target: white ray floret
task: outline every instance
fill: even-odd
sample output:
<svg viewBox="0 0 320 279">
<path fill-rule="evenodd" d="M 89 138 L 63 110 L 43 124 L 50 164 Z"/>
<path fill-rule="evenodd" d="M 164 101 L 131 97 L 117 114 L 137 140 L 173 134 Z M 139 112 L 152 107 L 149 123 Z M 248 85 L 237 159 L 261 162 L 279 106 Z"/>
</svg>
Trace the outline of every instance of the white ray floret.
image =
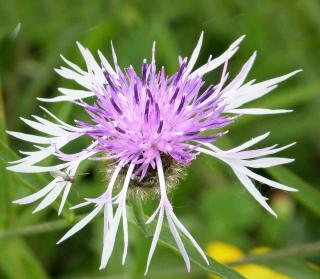
<svg viewBox="0 0 320 279">
<path fill-rule="evenodd" d="M 52 204 L 59 196 L 62 192 L 62 196 L 58 212 L 58 215 L 60 215 L 62 211 L 68 195 L 71 189 L 74 177 L 81 162 L 87 159 L 96 153 L 95 151 L 86 151 L 81 153 L 75 160 L 62 164 L 58 165 L 59 166 L 63 165 L 63 168 L 57 168 L 57 166 L 45 167 L 41 167 L 31 166 L 28 168 L 24 167 L 24 172 L 26 172 L 30 169 L 40 171 L 45 169 L 46 171 L 53 172 L 54 179 L 46 186 L 37 192 L 23 198 L 14 201 L 14 203 L 21 204 L 29 204 L 37 201 L 43 199 L 33 212 L 34 213 L 40 211 Z M 57 174 L 55 176 L 54 171 L 58 170 L 66 175 L 65 176 Z M 71 179 L 66 179 L 67 176 Z"/>
<path fill-rule="evenodd" d="M 22 140 L 37 144 L 45 145 L 45 147 L 41 146 L 34 146 L 39 150 L 33 151 L 21 151 L 19 152 L 28 156 L 15 161 L 10 162 L 11 166 L 7 167 L 8 170 L 19 172 L 42 172 L 51 171 L 50 168 L 33 166 L 37 163 L 47 158 L 72 141 L 83 135 L 83 130 L 65 123 L 44 108 L 43 109 L 58 122 L 58 124 L 37 116 L 34 117 L 36 121 L 22 118 L 22 121 L 32 128 L 49 136 L 41 136 L 11 131 L 7 131 L 8 134 Z M 60 164 L 51 170 L 56 170 L 68 167 L 68 164 Z"/>
<path fill-rule="evenodd" d="M 96 206 L 92 212 L 74 226 L 57 242 L 60 243 L 75 234 L 91 221 L 100 211 L 104 211 L 104 223 L 103 244 L 103 248 L 100 269 L 102 269 L 106 267 L 112 253 L 121 218 L 122 219 L 124 238 L 124 248 L 122 262 L 124 265 L 128 247 L 128 228 L 126 208 L 126 199 L 128 187 L 131 179 L 134 167 L 134 164 L 131 163 L 128 169 L 122 190 L 120 192 L 116 197 L 112 197 L 113 188 L 116 180 L 122 167 L 121 164 L 115 170 L 105 193 L 96 199 L 92 199 L 80 205 L 83 206 L 94 203 Z M 114 215 L 113 213 L 113 205 L 117 205 L 117 209 Z"/>
<path fill-rule="evenodd" d="M 230 59 L 238 50 L 239 48 L 238 46 L 244 38 L 246 36 L 242 36 L 239 38 L 233 43 L 230 46 L 223 54 L 216 58 L 212 60 L 209 60 L 207 63 L 191 73 L 188 78 L 192 78 L 196 76 L 202 76 L 212 71 L 220 66 Z"/>
<path fill-rule="evenodd" d="M 190 271 L 190 260 L 186 250 L 179 234 L 179 230 L 186 236 L 206 262 L 209 266 L 209 263 L 205 254 L 201 248 L 187 230 L 177 218 L 174 213 L 170 202 L 167 195 L 166 190 L 165 180 L 163 167 L 162 162 L 159 155 L 156 160 L 157 169 L 159 178 L 160 192 L 161 196 L 159 206 L 146 223 L 148 224 L 154 220 L 158 214 L 158 220 L 152 241 L 148 256 L 145 274 L 147 274 L 151 260 L 155 250 L 158 241 L 160 236 L 161 230 L 163 223 L 164 216 L 166 216 L 168 223 L 170 231 L 174 238 L 186 265 L 188 271 Z"/>
<path fill-rule="evenodd" d="M 240 108 L 240 107 L 265 95 L 269 93 L 277 87 L 279 83 L 284 81 L 298 73 L 302 71 L 300 70 L 294 71 L 288 74 L 275 78 L 265 81 L 257 83 L 253 80 L 248 83 L 244 84 L 243 83 L 252 65 L 255 57 L 255 53 L 249 60 L 240 72 L 238 76 L 227 86 L 222 90 L 222 93 L 224 100 L 221 104 L 225 107 L 224 111 L 227 113 L 242 114 L 255 114 L 259 115 L 266 114 L 274 114 L 290 112 L 293 110 L 276 109 L 276 110 L 269 109 L 253 108 Z"/>
<path fill-rule="evenodd" d="M 235 148 L 225 151 L 209 143 L 205 143 L 201 144 L 206 148 L 200 147 L 196 148 L 201 153 L 209 155 L 219 159 L 231 167 L 234 173 L 249 192 L 261 205 L 273 215 L 278 216 L 266 202 L 267 198 L 262 196 L 262 195 L 256 188 L 252 181 L 254 180 L 274 188 L 286 191 L 298 191 L 295 189 L 262 176 L 249 169 L 250 168 L 266 168 L 291 163 L 295 159 L 276 157 L 264 157 L 273 154 L 290 147 L 296 143 L 293 143 L 276 149 L 276 145 L 264 148 L 252 150 L 246 150 L 264 139 L 269 135 L 269 132 L 248 141 Z"/>
<path fill-rule="evenodd" d="M 105 208 L 105 217 L 104 221 L 105 223 L 105 227 L 108 228 L 109 216 L 112 216 L 111 220 L 113 219 L 112 198 L 111 200 L 113 188 L 117 178 L 122 168 L 123 167 L 119 164 L 116 168 L 107 187 L 106 192 L 97 199 L 91 199 L 77 206 L 72 208 L 77 208 L 85 206 L 92 204 L 95 204 L 95 209 L 83 219 L 77 223 L 70 229 L 64 235 L 57 243 L 58 244 L 64 241 L 75 234 L 87 225 L 99 212 Z"/>
</svg>

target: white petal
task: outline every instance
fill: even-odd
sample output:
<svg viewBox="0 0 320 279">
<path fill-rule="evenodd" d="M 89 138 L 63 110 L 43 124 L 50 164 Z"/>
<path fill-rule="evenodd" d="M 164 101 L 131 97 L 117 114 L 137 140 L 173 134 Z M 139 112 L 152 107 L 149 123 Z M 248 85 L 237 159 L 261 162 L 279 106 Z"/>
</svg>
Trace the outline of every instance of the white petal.
<svg viewBox="0 0 320 279">
<path fill-rule="evenodd" d="M 8 170 L 23 173 L 28 173 L 45 172 L 49 172 L 63 169 L 64 168 L 69 166 L 70 165 L 69 161 L 68 163 L 59 164 L 54 166 L 45 167 L 37 166 L 20 165 L 7 167 Z"/>
<path fill-rule="evenodd" d="M 251 69 L 256 58 L 256 52 L 254 52 L 252 56 L 249 59 L 243 66 L 240 72 L 239 73 L 233 80 L 223 91 L 225 91 L 225 94 L 223 95 L 230 95 L 230 93 L 241 86 L 245 80 L 248 74 Z"/>
<path fill-rule="evenodd" d="M 126 259 L 128 247 L 128 228 L 127 217 L 126 210 L 124 207 L 123 212 L 122 218 L 123 222 L 123 226 L 124 242 L 124 249 L 122 259 L 122 265 L 124 265 Z"/>
<path fill-rule="evenodd" d="M 37 192 L 20 199 L 13 201 L 13 203 L 22 204 L 28 204 L 34 202 L 39 199 L 43 197 L 53 189 L 58 181 L 58 179 L 54 179 L 54 180 L 50 182 L 47 186 L 43 187 L 42 189 Z"/>
<path fill-rule="evenodd" d="M 155 230 L 151 246 L 149 251 L 146 268 L 145 275 L 147 274 L 151 260 L 155 250 L 157 243 L 159 239 L 160 234 L 162 226 L 164 214 L 164 210 L 163 205 L 160 209 L 157 225 Z"/>
<path fill-rule="evenodd" d="M 71 97 L 75 99 L 79 99 L 86 98 L 91 96 L 95 96 L 94 92 L 85 90 L 68 89 L 66 88 L 58 88 L 58 92 L 59 91 L 63 94 L 69 97 Z"/>
<path fill-rule="evenodd" d="M 49 134 L 53 136 L 66 136 L 70 135 L 70 132 L 62 128 L 61 125 L 54 123 L 43 118 L 38 116 L 32 115 L 33 118 L 37 120 L 37 122 L 35 121 L 30 120 L 22 118 L 19 118 L 23 121 L 28 125 L 33 128 L 47 134 Z"/>
<path fill-rule="evenodd" d="M 88 77 L 92 79 L 93 79 L 95 84 L 97 83 L 101 85 L 103 85 L 105 82 L 105 78 L 102 70 L 96 61 L 94 57 L 90 51 L 88 50 L 90 49 L 84 48 L 78 41 L 77 44 L 82 55 L 86 63 L 88 71 Z"/>
<path fill-rule="evenodd" d="M 72 126 L 63 121 L 57 117 L 48 110 L 42 106 L 39 107 L 43 110 L 48 114 L 54 119 L 58 122 L 63 126 L 74 131 L 79 131 L 79 128 Z M 61 87 L 60 89 L 62 89 Z"/>
<path fill-rule="evenodd" d="M 57 198 L 60 194 L 65 186 L 65 183 L 58 183 L 60 184 L 56 184 L 56 188 L 55 186 L 51 191 L 43 200 L 33 212 L 34 213 L 35 213 L 47 207 L 53 203 Z"/>
<path fill-rule="evenodd" d="M 148 224 L 152 222 L 157 215 L 161 207 L 161 201 L 159 205 L 157 208 L 149 218 L 146 222 L 146 224 Z"/>
<path fill-rule="evenodd" d="M 184 246 L 180 236 L 170 216 L 170 212 L 165 211 L 168 213 L 166 213 L 169 226 L 169 228 L 175 240 L 186 265 L 188 273 L 189 271 L 190 273 L 190 260 L 186 250 Z"/>
<path fill-rule="evenodd" d="M 112 40 L 111 42 L 111 47 L 113 59 L 115 68 L 118 73 L 118 71 L 119 67 L 116 54 L 113 44 Z"/>
<path fill-rule="evenodd" d="M 196 46 L 193 52 L 186 68 L 185 75 L 188 75 L 192 70 L 198 58 L 201 48 L 203 41 L 203 32 L 202 30 L 200 37 Z"/>
<path fill-rule="evenodd" d="M 80 208 L 86 206 L 90 204 L 92 204 L 92 202 L 90 201 L 86 201 L 81 203 L 71 207 L 70 210 L 72 210 Z"/>
<path fill-rule="evenodd" d="M 61 76 L 67 79 L 70 79 L 75 81 L 82 86 L 90 90 L 92 89 L 92 81 L 89 77 L 89 75 L 85 76 L 77 73 L 67 68 L 63 67 L 59 68 L 61 69 L 55 69 L 56 72 Z"/>
<path fill-rule="evenodd" d="M 119 199 L 119 205 L 116 212 L 115 216 L 113 220 L 109 220 L 110 222 L 110 229 L 104 238 L 104 243 L 101 262 L 100 269 L 105 268 L 109 260 L 112 253 L 121 217 L 123 217 L 124 212 L 126 209 L 125 204 L 127 189 L 133 172 L 134 166 L 132 162 L 128 169 L 125 179 L 122 191 L 120 192 Z M 125 244 L 123 256 L 123 262 L 124 262 L 127 252 L 128 233 L 127 228 L 127 222 L 124 226 L 124 240 Z M 127 221 L 126 216 L 123 222 Z"/>
<path fill-rule="evenodd" d="M 199 245 L 192 236 L 189 232 L 184 226 L 178 219 L 172 211 L 171 216 L 171 217 L 173 221 L 181 232 L 187 237 L 199 253 L 203 258 L 208 265 L 209 265 L 209 262 L 204 252 Z"/>
<path fill-rule="evenodd" d="M 270 132 L 266 132 L 266 133 L 252 139 L 242 144 L 235 148 L 229 150 L 228 152 L 233 153 L 241 151 L 246 149 L 250 147 L 267 138 L 270 134 Z"/>
<path fill-rule="evenodd" d="M 281 189 L 287 191 L 298 191 L 295 189 L 287 186 L 271 180 L 263 177 L 253 172 L 247 168 L 242 165 L 240 160 L 236 158 L 229 158 L 222 153 L 214 152 L 211 151 L 203 148 L 197 148 L 197 150 L 203 153 L 210 155 L 219 159 L 223 161 L 230 166 L 233 170 L 237 170 L 238 174 L 241 173 L 263 183 L 275 188 Z M 260 153 L 256 153 L 256 157 L 260 157 Z"/>
<path fill-rule="evenodd" d="M 277 87 L 279 83 L 291 77 L 302 70 L 298 70 L 276 78 L 254 84 L 249 85 L 245 85 L 236 90 L 231 90 L 231 92 L 226 92 L 225 94 L 226 98 L 224 104 L 226 105 L 225 112 L 229 112 L 230 111 L 238 108 L 246 103 L 250 102 L 259 98 L 267 94 L 273 90 Z M 266 112 L 270 114 L 270 111 L 266 111 Z"/>
<path fill-rule="evenodd" d="M 103 207 L 103 205 L 99 205 L 89 214 L 76 224 L 56 243 L 58 244 L 70 237 L 79 231 L 89 223 L 100 211 Z"/>
<path fill-rule="evenodd" d="M 124 243 L 124 248 L 122 260 L 122 264 L 126 263 L 125 262 L 126 257 L 128 248 L 128 227 L 126 209 L 126 197 L 124 197 L 123 200 L 123 206 L 122 204 L 123 210 L 122 217 L 123 221 L 123 225 Z M 125 179 L 124 186 L 123 188 L 126 190 L 128 188 L 133 171 L 134 167 L 134 163 L 129 166 L 128 172 Z"/>
<path fill-rule="evenodd" d="M 253 172 L 250 170 L 242 166 L 233 164 L 231 168 L 236 169 L 240 172 L 252 178 L 253 179 L 270 186 L 272 187 L 286 191 L 297 191 L 297 190 L 293 188 L 274 181 L 266 178 Z"/>
<path fill-rule="evenodd" d="M 59 96 L 51 98 L 36 98 L 40 101 L 47 102 L 56 102 L 73 101 L 82 99 L 90 97 L 95 95 L 92 93 L 86 93 L 88 94 L 83 94 L 76 96 L 71 96 L 67 95 Z"/>
<path fill-rule="evenodd" d="M 98 50 L 98 54 L 103 66 L 108 73 L 112 76 L 116 77 L 117 75 L 116 73 L 110 64 L 100 50 Z"/>
<path fill-rule="evenodd" d="M 243 105 L 247 103 L 262 97 L 266 95 L 275 89 L 279 85 L 275 85 L 270 87 L 264 87 L 258 88 L 260 87 L 253 87 L 256 85 L 253 85 L 248 87 L 244 90 L 241 88 L 234 94 L 231 96 L 226 98 L 223 104 L 227 106 L 225 106 L 225 110 L 226 114 L 229 110 L 232 110 L 238 108 Z"/>
<path fill-rule="evenodd" d="M 12 162 L 9 163 L 11 164 L 27 165 L 29 166 L 35 164 L 40 161 L 41 161 L 49 156 L 54 153 L 54 150 L 48 148 L 47 150 L 43 151 L 36 151 L 30 152 L 18 151 L 21 153 L 29 156 L 23 158 Z"/>
<path fill-rule="evenodd" d="M 59 208 L 58 215 L 60 215 L 64 206 L 65 203 L 67 199 L 67 197 L 70 191 L 72 184 L 73 183 L 68 182 L 66 186 L 65 187 L 63 195 L 61 201 Z"/>
<path fill-rule="evenodd" d="M 241 36 L 235 41 L 230 45 L 229 49 L 233 49 L 237 47 L 242 41 L 245 37 L 247 35 L 243 35 Z"/>
<path fill-rule="evenodd" d="M 9 170 L 20 169 L 31 166 L 43 160 L 51 155 L 55 153 L 56 150 L 61 148 L 68 143 L 82 135 L 79 133 L 73 133 L 72 136 L 60 138 L 51 138 L 55 140 L 50 144 L 54 144 L 54 148 L 53 146 L 46 147 L 42 147 L 34 145 L 36 148 L 40 149 L 40 151 L 36 151 L 30 152 L 21 151 L 19 152 L 28 156 L 18 160 L 9 163 L 13 164 L 17 164 L 14 166 L 9 168 L 11 169 Z"/>
<path fill-rule="evenodd" d="M 252 150 L 256 154 L 251 154 L 247 156 L 242 156 L 242 158 L 250 159 L 251 158 L 256 158 L 260 157 L 274 154 L 286 149 L 296 144 L 295 142 L 293 143 L 292 143 L 282 147 L 270 149 L 266 148 L 263 149 L 267 149 L 265 151 L 262 149 L 264 151 L 256 150 Z M 275 146 L 277 146 L 276 144 Z M 249 150 L 248 152 L 250 152 Z"/>
<path fill-rule="evenodd" d="M 239 172 L 235 169 L 234 170 L 233 168 L 234 172 L 241 182 L 252 196 L 268 211 L 273 215 L 276 217 L 277 217 L 277 215 L 267 203 L 266 200 L 266 198 L 261 195 L 261 194 L 255 187 L 251 180 L 245 175 Z"/>
<path fill-rule="evenodd" d="M 66 64 L 70 66 L 73 70 L 77 71 L 79 74 L 84 75 L 89 74 L 86 71 L 82 70 L 79 66 L 68 60 L 62 55 L 60 55 L 60 56 Z"/>
<path fill-rule="evenodd" d="M 234 42 L 223 54 L 204 65 L 193 72 L 189 75 L 189 78 L 192 78 L 199 75 L 200 76 L 201 76 L 213 70 L 218 67 L 222 64 L 226 62 L 228 60 L 237 52 L 238 48 L 237 46 L 239 45 L 242 40 L 243 40 L 244 36 L 242 36 Z"/>
<path fill-rule="evenodd" d="M 284 75 L 274 78 L 258 83 L 253 86 L 265 87 L 269 87 L 284 81 L 288 79 L 293 76 L 302 71 L 301 69 L 300 69 Z"/>
<path fill-rule="evenodd" d="M 232 109 L 227 111 L 227 113 L 230 113 L 244 115 L 262 115 L 275 114 L 288 113 L 293 111 L 294 110 L 280 109 L 268 109 L 252 108 L 249 108 L 245 109 Z"/>
<path fill-rule="evenodd" d="M 154 67 L 156 62 L 155 56 L 156 48 L 156 43 L 154 40 L 152 47 L 152 54 L 151 63 Z"/>
<path fill-rule="evenodd" d="M 123 209 L 122 210 L 122 205 L 119 205 L 116 212 L 115 216 L 114 216 L 113 220 L 109 221 L 113 224 L 113 230 L 111 227 L 110 229 L 106 235 L 104 241 L 103 249 L 100 267 L 99 268 L 100 270 L 106 267 L 112 253 L 115 241 L 115 239 L 118 229 L 121 217 L 122 217 L 122 213 Z"/>
<path fill-rule="evenodd" d="M 7 131 L 8 134 L 15 137 L 20 139 L 26 141 L 39 144 L 51 144 L 54 140 L 56 138 L 49 138 L 41 136 L 37 136 L 23 133 L 19 132 L 9 131 Z"/>
<path fill-rule="evenodd" d="M 285 158 L 275 157 L 269 157 L 267 158 L 263 158 L 252 160 L 241 160 L 241 164 L 244 166 L 252 168 L 266 168 L 284 164 L 286 164 L 290 163 L 294 161 L 294 159 Z"/>
<path fill-rule="evenodd" d="M 162 162 L 160 156 L 157 156 L 156 159 L 156 161 L 158 173 L 159 182 L 161 195 L 161 200 L 163 200 L 165 201 L 167 197 L 166 190 L 165 180 L 163 167 Z"/>
</svg>

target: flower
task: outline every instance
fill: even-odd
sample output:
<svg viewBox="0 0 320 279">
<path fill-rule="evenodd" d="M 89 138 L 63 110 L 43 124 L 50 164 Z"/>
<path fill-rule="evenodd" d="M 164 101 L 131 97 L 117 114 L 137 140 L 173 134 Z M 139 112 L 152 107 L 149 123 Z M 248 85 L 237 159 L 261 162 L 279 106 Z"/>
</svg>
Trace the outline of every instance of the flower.
<svg viewBox="0 0 320 279">
<path fill-rule="evenodd" d="M 93 211 L 70 229 L 58 243 L 72 236 L 90 222 L 99 212 L 103 212 L 104 218 L 103 249 L 100 268 L 105 268 L 111 255 L 120 223 L 122 221 L 124 240 L 123 264 L 125 262 L 128 244 L 128 229 L 126 207 L 126 198 L 131 193 L 143 192 L 138 198 L 146 194 L 160 196 L 159 205 L 147 222 L 149 223 L 158 218 L 147 262 L 146 273 L 159 238 L 162 225 L 165 218 L 189 272 L 190 260 L 180 236 L 180 232 L 187 237 L 209 265 L 206 255 L 188 231 L 175 215 L 168 197 L 168 190 L 175 186 L 185 167 L 201 153 L 214 157 L 229 165 L 237 177 L 257 201 L 272 214 L 277 215 L 267 203 L 267 199 L 254 187 L 253 180 L 266 184 L 274 188 L 290 191 L 296 190 L 257 174 L 252 169 L 269 167 L 293 162 L 291 158 L 267 157 L 291 146 L 278 147 L 275 145 L 259 149 L 248 149 L 266 138 L 269 133 L 254 138 L 231 150 L 222 150 L 212 143 L 219 137 L 225 135 L 227 131 L 221 131 L 238 117 L 247 114 L 272 114 L 288 112 L 288 110 L 276 110 L 256 108 L 242 108 L 243 105 L 265 95 L 277 87 L 279 83 L 294 75 L 299 71 L 258 83 L 254 80 L 244 83 L 256 57 L 255 52 L 244 65 L 238 75 L 228 84 L 227 63 L 237 51 L 244 36 L 240 37 L 222 54 L 214 59 L 210 56 L 206 64 L 196 69 L 194 67 L 200 51 L 203 39 L 203 33 L 190 58 L 179 58 L 179 70 L 172 75 L 166 75 L 164 66 L 157 70 L 155 59 L 155 43 L 153 44 L 151 64 L 144 59 L 140 76 L 131 65 L 124 70 L 120 69 L 114 49 L 111 43 L 114 67 L 112 67 L 102 53 L 97 51 L 101 62 L 97 63 L 90 51 L 77 43 L 88 69 L 84 70 L 62 57 L 69 68 L 63 67 L 55 70 L 62 77 L 73 80 L 82 86 L 85 90 L 58 88 L 62 95 L 49 99 L 38 98 L 46 102 L 58 102 L 67 101 L 81 107 L 91 119 L 87 122 L 76 120 L 73 126 L 63 122 L 46 109 L 41 107 L 54 121 L 35 116 L 33 120 L 22 119 L 27 125 L 45 134 L 41 136 L 8 131 L 10 135 L 35 144 L 36 151 L 21 152 L 27 156 L 12 163 L 8 170 L 25 173 L 50 172 L 54 177 L 53 181 L 38 192 L 14 202 L 24 205 L 42 199 L 35 212 L 49 206 L 63 192 L 59 215 L 72 187 L 73 177 L 82 161 L 89 159 L 107 161 L 112 172 L 105 192 L 96 198 L 89 198 L 74 208 L 90 205 L 94 206 Z M 90 137 L 91 145 L 75 154 L 67 154 L 61 151 L 64 146 L 83 136 Z M 220 81 L 215 85 L 205 87 L 203 76 L 224 64 Z M 39 166 L 38 163 L 50 156 L 54 156 L 62 162 L 51 166 Z M 118 180 L 123 184 L 122 189 L 115 189 Z"/>
<path fill-rule="evenodd" d="M 207 248 L 208 255 L 213 258 L 222 263 L 226 263 L 243 259 L 245 255 L 239 248 L 230 244 L 215 241 L 210 243 Z M 269 267 L 258 264 L 251 263 L 249 264 L 236 265 L 235 268 L 241 275 L 248 279 L 270 279 L 268 278 L 277 279 L 288 279 L 292 278 L 288 276 L 273 270 Z M 252 254 L 263 254 L 269 252 L 271 249 L 267 247 L 257 247 L 249 252 Z M 212 279 L 217 279 L 218 277 L 214 275 L 210 275 Z"/>
</svg>

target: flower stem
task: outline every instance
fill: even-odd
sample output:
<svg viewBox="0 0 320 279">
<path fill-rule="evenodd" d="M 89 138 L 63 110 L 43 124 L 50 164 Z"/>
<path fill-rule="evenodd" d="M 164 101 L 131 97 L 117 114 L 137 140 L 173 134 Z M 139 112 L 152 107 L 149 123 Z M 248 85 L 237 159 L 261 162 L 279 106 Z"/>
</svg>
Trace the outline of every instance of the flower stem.
<svg viewBox="0 0 320 279">
<path fill-rule="evenodd" d="M 228 265 L 240 265 L 255 262 L 266 262 L 266 261 L 289 257 L 294 256 L 300 256 L 310 254 L 318 253 L 320 250 L 320 241 L 315 242 L 303 244 L 301 245 L 297 245 L 292 247 L 279 250 L 270 252 L 269 253 L 254 255 L 250 255 L 240 260 L 225 263 Z"/>
<path fill-rule="evenodd" d="M 2 238 L 20 236 L 26 236 L 39 234 L 49 232 L 66 228 L 70 226 L 75 222 L 80 220 L 85 216 L 83 215 L 79 215 L 74 218 L 73 222 L 72 222 L 65 220 L 58 220 L 42 223 L 43 224 L 31 225 L 23 228 L 19 228 L 12 230 L 4 231 L 0 232 L 0 239 Z"/>
<path fill-rule="evenodd" d="M 132 198 L 130 201 L 133 211 L 138 227 L 142 230 L 146 237 L 148 237 L 152 236 L 149 231 L 145 223 L 144 213 L 142 205 L 141 200 L 140 200 L 136 198 Z"/>
</svg>

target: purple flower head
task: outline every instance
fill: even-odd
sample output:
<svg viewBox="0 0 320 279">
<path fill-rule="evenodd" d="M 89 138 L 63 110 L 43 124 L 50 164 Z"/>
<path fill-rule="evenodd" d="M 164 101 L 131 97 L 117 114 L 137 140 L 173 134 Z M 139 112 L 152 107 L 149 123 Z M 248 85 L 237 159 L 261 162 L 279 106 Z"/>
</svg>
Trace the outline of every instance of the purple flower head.
<svg viewBox="0 0 320 279">
<path fill-rule="evenodd" d="M 102 69 L 107 83 L 93 88 L 96 98 L 94 105 L 87 105 L 84 101 L 80 103 L 91 117 L 92 123 L 79 123 L 79 127 L 95 140 L 98 144 L 92 149 L 103 152 L 126 164 L 132 162 L 137 166 L 134 175 L 139 175 L 142 181 L 150 166 L 155 169 L 157 156 L 169 156 L 180 164 L 186 165 L 196 157 L 197 152 L 194 145 L 189 143 L 193 141 L 201 143 L 210 142 L 224 133 L 216 133 L 216 129 L 222 128 L 231 122 L 233 118 L 223 115 L 224 106 L 221 94 L 221 83 L 203 90 L 204 84 L 201 72 L 197 75 L 190 75 L 190 68 L 186 67 L 186 61 L 182 61 L 178 71 L 170 77 L 166 75 L 164 67 L 157 71 L 154 56 L 151 63 L 143 62 L 140 77 L 132 66 L 122 71 L 117 67 L 117 74 L 109 70 L 105 65 Z M 207 130 L 210 134 L 204 135 Z"/>
<path fill-rule="evenodd" d="M 90 118 L 87 122 L 76 120 L 76 126 L 67 124 L 43 108 L 46 113 L 53 118 L 54 122 L 34 115 L 34 120 L 22 119 L 27 125 L 45 134 L 41 136 L 7 131 L 13 136 L 35 144 L 36 151 L 21 152 L 27 156 L 11 163 L 9 170 L 26 173 L 43 172 L 50 172 L 54 179 L 46 186 L 35 193 L 14 202 L 21 204 L 28 204 L 42 199 L 35 211 L 43 210 L 61 195 L 60 214 L 74 182 L 74 177 L 81 162 L 88 159 L 108 161 L 111 174 L 105 190 L 99 197 L 86 199 L 72 209 L 90 205 L 94 206 L 94 210 L 69 230 L 59 242 L 68 238 L 80 230 L 92 220 L 100 211 L 104 217 L 103 249 L 100 268 L 105 268 L 111 255 L 120 223 L 122 219 L 124 241 L 123 264 L 126 258 L 128 245 L 128 229 L 126 207 L 126 201 L 128 194 L 135 185 L 153 187 L 160 196 L 159 205 L 146 224 L 158 219 L 147 261 L 147 271 L 159 238 L 163 221 L 167 220 L 168 226 L 189 271 L 190 261 L 180 235 L 185 235 L 208 264 L 206 256 L 195 240 L 175 215 L 167 194 L 169 190 L 181 176 L 181 170 L 200 154 L 205 154 L 220 160 L 229 166 L 250 194 L 267 210 L 272 214 L 277 215 L 267 203 L 267 199 L 255 188 L 254 181 L 266 184 L 271 187 L 288 191 L 295 191 L 295 189 L 264 177 L 254 172 L 255 168 L 265 168 L 292 162 L 293 159 L 269 156 L 291 146 L 278 147 L 275 145 L 259 149 L 248 149 L 266 138 L 269 133 L 254 138 L 230 150 L 223 150 L 213 144 L 215 139 L 227 133 L 225 127 L 241 115 L 252 114 L 272 114 L 290 112 L 286 110 L 277 110 L 254 108 L 242 108 L 243 105 L 267 94 L 277 87 L 279 83 L 296 74 L 298 71 L 262 82 L 245 81 L 257 54 L 252 55 L 235 77 L 227 83 L 229 76 L 227 69 L 228 62 L 236 52 L 243 37 L 235 41 L 225 52 L 215 59 L 210 58 L 202 67 L 194 69 L 202 44 L 203 34 L 201 34 L 199 41 L 190 58 L 180 58 L 177 72 L 169 76 L 163 67 L 157 69 L 155 58 L 155 44 L 153 45 L 151 62 L 143 61 L 141 70 L 137 71 L 131 66 L 122 70 L 118 64 L 116 55 L 112 46 L 114 68 L 98 50 L 100 60 L 98 64 L 89 50 L 78 44 L 87 66 L 86 71 L 62 57 L 70 68 L 62 67 L 56 70 L 58 74 L 83 86 L 85 90 L 58 88 L 62 95 L 49 99 L 39 99 L 48 102 L 68 101 L 83 108 Z M 61 151 L 62 147 L 83 136 L 91 137 L 91 145 L 75 154 L 67 154 Z M 205 75 L 223 65 L 221 78 L 214 85 L 206 85 L 203 79 Z M 50 156 L 54 156 L 62 162 L 51 166 L 42 166 L 36 165 Z M 123 183 L 121 188 L 115 191 L 115 186 L 119 180 Z"/>
</svg>

